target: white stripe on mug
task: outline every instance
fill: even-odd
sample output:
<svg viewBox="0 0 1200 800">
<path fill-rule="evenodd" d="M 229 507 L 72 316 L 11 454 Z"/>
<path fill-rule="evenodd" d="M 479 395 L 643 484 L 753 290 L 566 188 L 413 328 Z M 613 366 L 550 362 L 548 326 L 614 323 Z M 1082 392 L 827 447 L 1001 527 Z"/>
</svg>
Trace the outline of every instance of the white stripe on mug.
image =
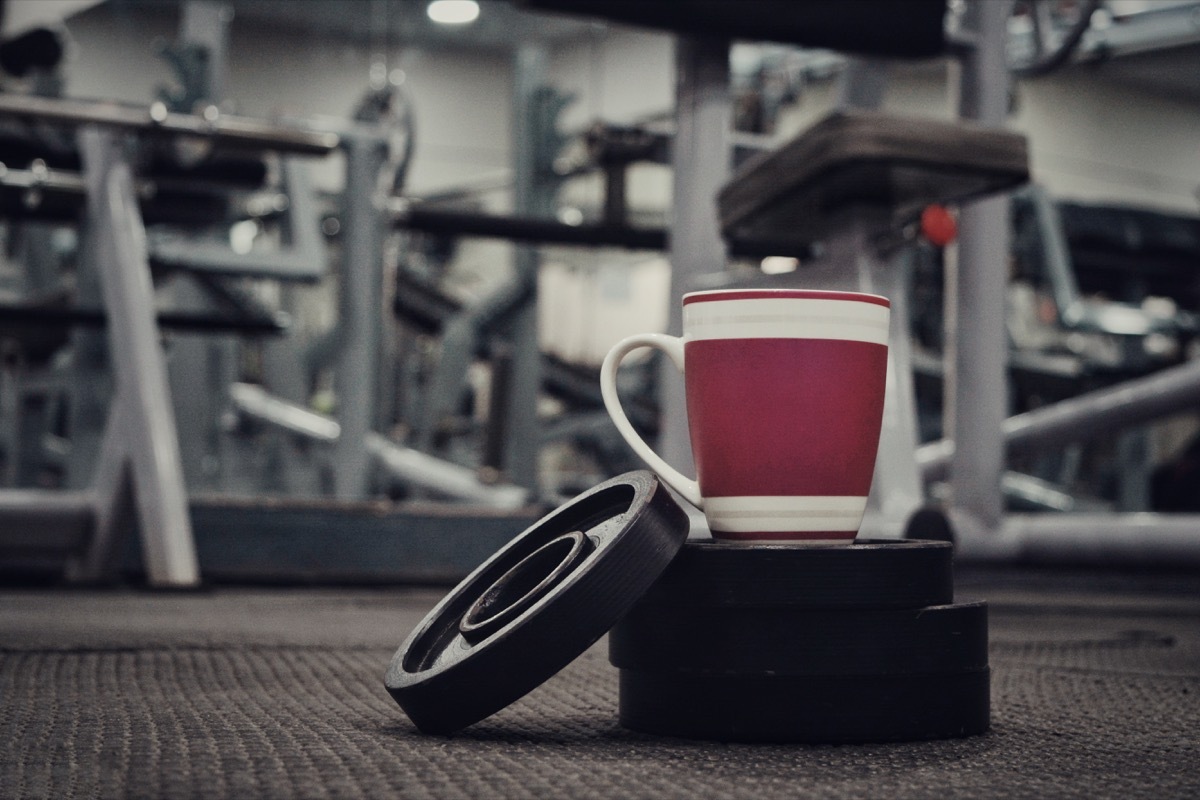
<svg viewBox="0 0 1200 800">
<path fill-rule="evenodd" d="M 888 340 L 889 307 L 858 301 L 837 301 L 826 299 L 792 298 L 768 299 L 757 298 L 713 301 L 685 304 L 683 308 L 684 330 L 689 340 L 747 338 L 802 338 L 859 341 L 886 345 Z"/>
<path fill-rule="evenodd" d="M 810 496 L 806 497 L 740 496 L 736 497 L 707 497 L 705 510 L 713 529 L 730 532 L 786 532 L 823 531 L 857 531 L 865 510 L 867 498 L 854 496 Z"/>
</svg>

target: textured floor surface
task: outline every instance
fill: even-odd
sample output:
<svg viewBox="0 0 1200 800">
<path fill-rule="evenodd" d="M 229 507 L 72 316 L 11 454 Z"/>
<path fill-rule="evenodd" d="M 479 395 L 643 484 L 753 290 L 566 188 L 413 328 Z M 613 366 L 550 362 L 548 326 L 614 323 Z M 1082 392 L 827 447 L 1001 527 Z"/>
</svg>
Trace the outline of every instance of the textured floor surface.
<svg viewBox="0 0 1200 800">
<path fill-rule="evenodd" d="M 618 726 L 616 674 L 599 645 L 519 703 L 450 739 L 417 734 L 381 686 L 390 653 L 438 597 L 441 591 L 226 589 L 188 595 L 57 590 L 0 590 L 0 798 L 120 797 L 386 797 L 393 798 L 540 797 L 753 798 L 1200 797 L 1200 576 L 1127 576 L 997 571 L 960 574 L 959 599 L 988 599 L 991 607 L 992 731 L 970 739 L 904 744 L 837 746 L 726 745 L 642 736 Z"/>
</svg>

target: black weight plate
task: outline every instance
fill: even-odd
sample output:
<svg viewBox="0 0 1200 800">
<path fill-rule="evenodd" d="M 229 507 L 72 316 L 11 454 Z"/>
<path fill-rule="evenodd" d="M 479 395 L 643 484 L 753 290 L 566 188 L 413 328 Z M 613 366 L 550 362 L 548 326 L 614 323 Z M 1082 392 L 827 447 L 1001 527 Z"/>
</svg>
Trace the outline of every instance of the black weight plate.
<svg viewBox="0 0 1200 800">
<path fill-rule="evenodd" d="M 629 729 L 652 734 L 733 742 L 839 743 L 901 741 L 969 736 L 986 732 L 990 721 L 990 679 L 988 669 L 962 673 L 885 677 L 719 676 L 672 672 L 620 671 L 620 723 Z"/>
<path fill-rule="evenodd" d="M 862 540 L 848 545 L 808 546 L 729 543 L 712 540 L 690 540 L 649 594 L 646 601 L 665 604 L 721 606 L 757 606 L 792 605 L 813 608 L 846 608 L 921 607 L 953 602 L 952 545 L 943 542 L 888 540 Z"/>
<path fill-rule="evenodd" d="M 608 656 L 615 667 L 648 671 L 679 670 L 720 673 L 772 673 L 784 675 L 897 675 L 969 671 L 988 667 L 987 604 L 981 603 L 937 606 L 920 609 L 840 610 L 813 610 L 790 607 L 751 608 L 654 605 L 640 602 L 610 631 Z"/>
<path fill-rule="evenodd" d="M 904 534 L 904 539 L 915 540 L 938 541 L 953 544 L 955 540 L 953 528 L 946 513 L 939 508 L 922 508 L 913 513 L 906 526 Z"/>
<path fill-rule="evenodd" d="M 387 690 L 419 729 L 428 733 L 448 734 L 491 715 L 538 686 L 594 643 L 623 616 L 669 564 L 688 534 L 688 517 L 651 473 L 637 470 L 607 481 L 558 508 L 511 541 L 461 582 L 422 621 L 395 654 L 384 677 Z"/>
</svg>

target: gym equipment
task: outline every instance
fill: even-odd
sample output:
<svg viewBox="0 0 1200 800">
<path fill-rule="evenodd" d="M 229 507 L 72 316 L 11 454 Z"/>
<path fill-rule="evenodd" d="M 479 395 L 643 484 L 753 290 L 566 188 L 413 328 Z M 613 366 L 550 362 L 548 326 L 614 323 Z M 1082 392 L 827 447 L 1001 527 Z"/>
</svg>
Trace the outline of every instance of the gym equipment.
<svg viewBox="0 0 1200 800">
<path fill-rule="evenodd" d="M 741 554 L 701 541 L 688 543 L 660 580 L 610 632 L 609 661 L 621 671 L 620 719 L 627 728 L 660 734 L 731 741 L 833 742 L 936 738 L 984 732 L 989 722 L 987 606 L 983 603 L 953 603 L 949 544 L 940 542 L 869 541 L 828 548 L 743 547 Z M 787 571 L 793 575 L 794 588 L 785 593 L 775 588 Z M 718 571 L 724 557 L 737 567 L 723 575 Z M 902 584 L 902 593 L 891 591 L 890 582 Z"/>
<path fill-rule="evenodd" d="M 1014 196 L 1015 256 L 1020 266 L 1018 277 L 1046 289 L 1053 300 L 1057 324 L 1066 330 L 1139 338 L 1156 333 L 1178 337 L 1195 335 L 1200 327 L 1200 284 L 1195 275 L 1195 259 L 1200 256 L 1200 219 L 1130 207 L 1055 202 L 1041 186 L 1031 186 Z M 1151 297 L 1168 299 L 1176 307 L 1154 313 L 1143 305 Z M 1118 369 L 1139 370 L 1143 363 L 1121 364 Z M 1121 353 L 1126 361 L 1136 361 L 1137 352 Z M 1143 353 L 1141 361 L 1150 362 L 1150 354 Z"/>
<path fill-rule="evenodd" d="M 393 303 L 395 311 L 407 325 L 422 333 L 433 335 L 440 334 L 451 319 L 462 310 L 462 303 L 429 283 L 418 279 L 405 271 L 397 274 L 397 290 Z M 552 354 L 543 353 L 541 359 L 543 387 L 547 393 L 575 405 L 580 405 L 600 410 L 602 406 L 597 368 L 570 363 Z M 656 417 L 652 403 L 640 397 L 628 411 L 629 416 L 639 428 L 653 427 L 656 423 Z M 475 354 L 481 357 L 487 354 L 481 341 Z"/>
<path fill-rule="evenodd" d="M 622 725 L 637 731 L 659 735 L 733 742 L 813 743 L 817 744 L 904 741 L 971 736 L 986 732 L 990 724 L 990 671 L 986 669 L 944 675 L 860 676 L 808 676 L 738 675 L 622 670 L 620 674 L 620 718 Z"/>
<path fill-rule="evenodd" d="M 613 630 L 609 642 L 609 661 L 618 668 L 644 672 L 671 671 L 722 674 L 821 675 L 858 676 L 936 674 L 982 670 L 988 666 L 986 606 L 980 603 L 889 609 L 835 609 L 797 605 L 761 607 L 748 600 L 735 606 L 669 603 L 659 596 L 644 597 Z M 687 593 L 678 592 L 677 601 L 685 600 Z"/>
<path fill-rule="evenodd" d="M 0 43 L 0 69 L 13 76 L 23 78 L 32 72 L 53 70 L 60 63 L 65 51 L 64 44 L 59 34 L 48 28 L 39 27 L 31 29 Z"/>
<path fill-rule="evenodd" d="M 512 538 L 513 530 L 522 530 L 535 522 L 542 512 L 527 506 L 511 510 L 461 503 L 396 504 L 388 500 L 339 501 L 324 499 L 261 496 L 244 498 L 206 496 L 192 498 L 189 504 L 199 566 L 206 583 L 307 584 L 449 585 L 462 579 Z M 140 572 L 135 547 L 127 547 L 121 567 L 131 575 Z"/>
<path fill-rule="evenodd" d="M 1010 69 L 1016 76 L 1024 78 L 1036 78 L 1049 74 L 1070 62 L 1091 25 L 1093 14 L 1101 7 L 1101 0 L 1088 0 L 1078 4 L 1074 11 L 1075 16 L 1067 22 L 1059 32 L 1055 17 L 1061 10 L 1061 4 L 1052 4 L 1046 0 L 1018 0 L 1014 7 L 1019 19 L 1023 17 L 1027 21 L 1029 32 L 1028 52 L 1023 53 L 1010 64 Z"/>
<path fill-rule="evenodd" d="M 183 311 L 166 311 L 156 314 L 156 322 L 161 329 L 196 332 L 232 331 L 248 334 L 282 334 L 286 329 L 284 322 L 277 316 L 251 312 L 245 315 L 229 314 L 207 314 Z M 70 308 L 26 304 L 22 305 L 0 304 L 0 311 L 3 315 L 0 331 L 21 327 L 42 327 L 52 326 L 73 327 L 77 326 L 102 327 L 108 324 L 108 314 L 102 309 Z"/>
<path fill-rule="evenodd" d="M 1052 0 L 1016 0 L 1010 4 L 1012 14 L 1005 27 L 1005 47 L 1009 72 L 1020 79 L 1036 79 L 1072 64 L 1101 63 L 1151 51 L 1191 46 L 1200 40 L 1200 34 L 1194 25 L 1195 3 L 1110 4 L 1097 0 L 1063 3 Z"/>
<path fill-rule="evenodd" d="M 428 255 L 413 248 L 415 267 L 398 266 L 393 306 L 406 329 L 440 337 L 441 351 L 431 368 L 417 351 L 409 354 L 411 379 L 405 383 L 407 415 L 401 417 L 415 447 L 442 455 L 448 439 L 458 442 L 459 453 L 471 444 L 466 434 L 477 434 L 481 426 L 461 415 L 463 374 L 470 358 L 487 362 L 493 373 L 491 404 L 484 432 L 484 466 L 501 474 L 507 446 L 505 416 L 510 405 L 531 403 L 531 388 L 504 378 L 511 348 L 500 342 L 511 314 L 533 300 L 528 286 L 505 285 L 491 297 L 469 306 L 443 292 L 431 276 Z M 533 148 L 538 155 L 537 174 L 554 175 L 556 180 L 600 172 L 605 177 L 601 219 L 572 226 L 545 214 L 537 217 L 479 213 L 448 205 L 445 197 L 392 202 L 393 224 L 406 232 L 453 241 L 461 237 L 497 238 L 518 243 L 659 250 L 667 248 L 664 229 L 630 225 L 625 200 L 626 172 L 632 165 L 645 162 L 660 163 L 669 159 L 672 134 L 645 127 L 631 128 L 596 123 L 570 138 L 544 128 L 555 125 L 554 113 L 562 102 L 552 94 L 534 94 L 534 131 L 545 143 Z M 565 403 L 565 409 L 544 432 L 541 441 L 559 443 L 570 438 L 572 447 L 598 463 L 605 476 L 632 468 L 601 406 L 594 369 L 541 353 L 539 390 Z M 657 427 L 657 413 L 646 392 L 641 390 L 632 401 L 631 415 L 638 429 L 650 433 Z M 757 150 L 750 136 L 738 140 L 743 157 Z M 412 390 L 426 369 L 432 374 L 427 387 L 418 392 Z M 541 486 L 542 496 L 560 496 L 559 486 Z M 473 189 L 448 193 L 456 201 Z M 442 255 L 434 246 L 432 261 Z M 640 379 L 639 387 L 653 382 Z"/>
<path fill-rule="evenodd" d="M 213 114 L 205 116 L 170 113 L 161 104 L 147 108 L 6 94 L 0 97 L 0 117 L 29 121 L 47 121 L 79 129 L 86 190 L 86 216 L 91 237 L 83 252 L 98 279 L 108 319 L 108 338 L 117 386 L 101 439 L 94 444 L 99 456 L 89 490 L 75 491 L 4 490 L 0 495 L 2 512 L 23 521 L 23 526 L 4 526 L 4 553 L 71 556 L 70 575 L 94 580 L 106 572 L 113 558 L 115 542 L 136 507 L 149 581 L 161 586 L 192 586 L 199 580 L 183 482 L 175 420 L 155 325 L 148 253 L 125 135 L 136 135 L 152 140 L 188 135 L 235 150 L 325 154 L 339 143 L 336 134 Z"/>
<path fill-rule="evenodd" d="M 448 735 L 507 706 L 565 666 L 611 628 L 608 657 L 621 674 L 620 719 L 626 727 L 654 733 L 732 741 L 886 741 L 969 735 L 986 731 L 990 715 L 986 604 L 953 604 L 949 571 L 951 546 L 941 542 L 877 542 L 821 547 L 686 542 L 688 518 L 651 472 L 637 471 L 609 480 L 562 506 L 511 541 L 448 594 L 395 652 L 384 679 L 387 690 L 422 732 Z"/>
<path fill-rule="evenodd" d="M 528 501 L 528 493 L 523 488 L 500 483 L 484 484 L 473 470 L 394 443 L 378 433 L 369 432 L 364 439 L 364 449 L 390 474 L 426 488 L 436 494 L 466 503 L 478 504 L 500 510 L 511 510 L 522 506 Z M 285 401 L 268 393 L 258 385 L 235 382 L 230 388 L 230 397 L 235 411 L 246 418 L 266 423 L 315 443 L 335 444 L 342 439 L 342 427 L 336 419 Z"/>
<path fill-rule="evenodd" d="M 1053 201 L 1041 186 L 1028 186 L 1012 196 L 1013 274 L 1008 290 L 1010 413 L 1023 414 L 1139 378 L 1185 363 L 1198 331 L 1200 302 L 1193 264 L 1200 253 L 1200 219 L 1134 208 Z M 1050 431 L 1039 423 L 1039 431 L 1011 435 L 1003 487 L 1009 509 L 1077 511 L 1087 508 L 1138 511 L 1156 510 L 1148 495 L 1151 469 L 1147 429 L 1124 430 L 1115 437 L 1089 437 L 1091 431 L 1111 429 L 1083 416 L 1081 425 Z M 913 287 L 925 297 L 917 323 L 930 350 L 941 350 L 943 265 L 934 256 Z M 923 408 L 940 412 L 941 364 L 932 360 L 924 370 L 926 380 Z M 1154 408 L 1186 411 L 1195 399 L 1172 391 L 1155 395 Z M 1140 405 L 1126 416 L 1152 422 L 1160 411 L 1142 411 Z M 940 423 L 929 424 L 925 440 L 941 438 Z M 925 475 L 939 481 L 945 470 L 930 466 Z M 923 460 L 934 453 L 921 449 L 918 456 Z"/>
<path fill-rule="evenodd" d="M 661 229 L 641 229 L 604 223 L 570 225 L 550 219 L 494 215 L 425 208 L 418 205 L 400 204 L 393 206 L 393 223 L 400 228 L 438 235 L 470 236 L 499 238 L 520 242 L 597 247 L 618 247 L 639 250 L 663 250 L 666 245 L 666 233 Z"/>
<path fill-rule="evenodd" d="M 847 224 L 843 217 L 853 214 L 867 217 L 876 235 L 914 223 L 933 202 L 959 203 L 1010 189 L 1028 181 L 1028 151 L 1023 135 L 961 123 L 903 117 L 847 108 L 831 114 L 782 147 L 748 162 L 721 191 L 718 201 L 723 233 L 732 236 L 766 239 L 779 246 L 791 248 L 832 237 Z"/>
<path fill-rule="evenodd" d="M 19 257 L 25 268 L 24 297 L 8 314 L 22 362 L 12 386 L 24 405 L 40 403 L 46 412 L 11 417 L 12 425 L 38 446 L 26 448 L 11 480 L 17 487 L 49 482 L 79 489 L 90 482 L 108 406 L 107 349 L 103 334 L 90 330 L 108 322 L 96 266 L 83 246 L 74 264 L 76 229 L 86 203 L 86 185 L 72 120 L 81 117 L 121 129 L 141 117 L 154 123 L 154 132 L 139 130 L 128 157 L 138 168 L 133 184 L 155 286 L 160 330 L 169 331 L 167 366 L 184 476 L 192 492 L 213 489 L 233 472 L 223 440 L 224 388 L 238 367 L 238 347 L 272 347 L 255 338 L 284 333 L 291 319 L 238 278 L 312 282 L 326 273 L 325 255 L 302 161 L 278 149 L 269 153 L 256 146 L 213 145 L 215 139 L 178 134 L 174 119 L 198 118 L 214 132 L 224 124 L 216 100 L 222 93 L 228 7 L 215 3 L 186 3 L 181 9 L 180 49 L 197 57 L 174 61 L 185 97 L 168 93 L 146 108 L 117 104 L 35 98 L 50 104 L 4 119 L 0 143 L 8 169 L 0 179 L 0 205 L 20 244 Z M 230 229 L 237 223 L 280 233 L 277 248 L 240 252 L 230 247 Z M 319 152 L 340 140 L 336 133 L 297 126 L 312 135 Z M 52 338 L 55 346 L 28 358 L 30 340 Z M 34 113 L 59 122 L 26 122 Z"/>
<path fill-rule="evenodd" d="M 418 252 L 413 260 L 428 273 L 422 276 L 402 263 L 397 275 L 394 308 L 408 331 L 438 335 L 440 347 L 409 347 L 406 366 L 412 378 L 404 385 L 406 416 L 402 417 L 407 440 L 414 448 L 526 486 L 536 496 L 556 498 L 576 493 L 577 488 L 559 486 L 532 474 L 538 448 L 571 440 L 572 450 L 609 475 L 629 469 L 601 407 L 593 369 L 538 352 L 526 326 L 536 301 L 536 251 L 519 246 L 517 274 L 477 302 L 466 304 L 446 296 L 430 278 L 429 260 Z M 588 155 L 564 167 L 561 155 L 566 138 L 558 131 L 557 116 L 569 99 L 543 86 L 519 92 L 518 121 L 527 128 L 520 154 L 523 163 L 513 187 L 530 205 L 530 211 L 504 216 L 466 211 L 435 200 L 393 202 L 393 225 L 405 231 L 439 237 L 492 237 L 520 243 L 662 249 L 667 243 L 662 230 L 628 225 L 624 205 L 624 171 L 634 162 L 661 157 L 666 138 L 591 128 L 584 134 Z M 574 226 L 553 218 L 555 195 L 562 181 L 572 175 L 603 170 L 607 182 L 603 221 Z M 484 361 L 490 369 L 490 398 L 485 424 L 464 413 L 469 366 Z M 543 392 L 564 403 L 564 409 L 548 427 L 544 419 L 522 436 L 514 435 L 513 423 L 527 418 Z M 651 403 L 636 401 L 635 419 L 641 430 L 654 430 L 657 417 Z M 519 75 L 530 71 L 530 86 L 543 79 L 537 72 L 538 58 L 518 59 Z"/>
<path fill-rule="evenodd" d="M 960 255 L 951 317 L 959 323 L 951 332 L 955 354 L 947 370 L 951 382 L 947 396 L 955 429 L 945 431 L 946 440 L 923 445 L 918 460 L 928 467 L 946 465 L 951 502 L 948 513 L 960 555 L 969 558 L 1001 560 L 1027 559 L 1169 564 L 1175 566 L 1200 562 L 1199 520 L 1192 514 L 1006 514 L 1003 502 L 1002 483 L 1008 439 L 1018 430 L 1041 436 L 1044 441 L 1131 424 L 1155 414 L 1192 405 L 1200 398 L 1200 369 L 1195 362 L 1008 418 L 1006 364 L 1008 357 L 1005 323 L 999 298 L 1005 296 L 1006 270 L 996 269 L 1010 254 L 1008 213 L 1005 202 L 985 201 L 965 210 L 960 222 Z M 970 115 L 989 125 L 1000 125 L 1008 113 L 1009 95 L 1004 69 L 1009 3 L 971 3 L 977 45 L 974 56 L 965 62 L 962 97 Z"/>
<path fill-rule="evenodd" d="M 699 539 L 690 541 L 645 597 L 656 605 L 695 604 L 707 607 L 733 607 L 748 605 L 760 608 L 780 606 L 802 606 L 810 609 L 915 608 L 947 604 L 953 601 L 952 546 L 943 542 L 858 539 L 850 546 L 809 548 L 762 544 L 751 548 L 741 543 Z"/>
<path fill-rule="evenodd" d="M 448 734 L 492 714 L 535 688 L 593 644 L 621 617 L 670 562 L 687 535 L 687 516 L 651 474 L 637 471 L 606 481 L 545 517 L 486 561 L 440 602 L 395 653 L 384 680 L 389 693 L 423 732 Z"/>
<path fill-rule="evenodd" d="M 186 135 L 196 136 L 210 142 L 214 148 L 247 151 L 274 150 L 312 156 L 327 154 L 339 144 L 339 136 L 333 132 L 309 129 L 221 113 L 213 107 L 201 114 L 171 112 L 161 101 L 147 107 L 99 101 L 51 98 L 6 93 L 0 96 L 0 116 L 32 122 L 42 122 L 73 126 L 102 126 L 109 129 L 134 132 L 152 139 Z"/>
</svg>

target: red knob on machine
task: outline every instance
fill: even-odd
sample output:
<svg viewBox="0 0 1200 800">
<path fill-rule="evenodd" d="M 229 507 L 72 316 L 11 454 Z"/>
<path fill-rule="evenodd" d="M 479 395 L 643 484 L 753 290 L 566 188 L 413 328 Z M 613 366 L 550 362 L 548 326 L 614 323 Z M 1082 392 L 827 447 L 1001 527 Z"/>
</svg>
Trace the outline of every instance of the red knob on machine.
<svg viewBox="0 0 1200 800">
<path fill-rule="evenodd" d="M 920 230 L 922 235 L 935 246 L 944 247 L 955 239 L 957 235 L 957 224 L 955 218 L 944 206 L 937 204 L 931 204 L 923 210 L 920 219 Z"/>
</svg>

